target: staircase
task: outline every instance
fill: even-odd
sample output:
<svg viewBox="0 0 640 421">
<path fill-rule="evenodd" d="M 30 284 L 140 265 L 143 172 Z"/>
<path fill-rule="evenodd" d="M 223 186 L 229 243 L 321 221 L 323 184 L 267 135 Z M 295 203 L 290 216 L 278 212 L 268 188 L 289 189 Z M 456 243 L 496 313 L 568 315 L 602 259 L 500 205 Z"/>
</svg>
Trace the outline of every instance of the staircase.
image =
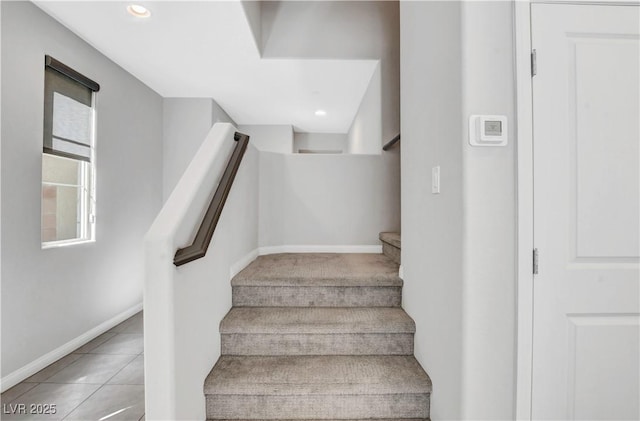
<svg viewBox="0 0 640 421">
<path fill-rule="evenodd" d="M 394 232 L 382 232 L 379 234 L 379 238 L 382 243 L 383 249 L 383 254 L 390 258 L 392 260 L 399 265 L 401 264 L 401 237 L 400 233 Z"/>
<path fill-rule="evenodd" d="M 220 324 L 222 354 L 205 381 L 207 420 L 294 419 L 428 419 L 431 381 L 413 355 L 414 321 L 400 308 L 402 281 L 397 275 L 399 266 L 382 254 L 278 254 L 259 257 L 232 280 L 233 307 Z"/>
</svg>

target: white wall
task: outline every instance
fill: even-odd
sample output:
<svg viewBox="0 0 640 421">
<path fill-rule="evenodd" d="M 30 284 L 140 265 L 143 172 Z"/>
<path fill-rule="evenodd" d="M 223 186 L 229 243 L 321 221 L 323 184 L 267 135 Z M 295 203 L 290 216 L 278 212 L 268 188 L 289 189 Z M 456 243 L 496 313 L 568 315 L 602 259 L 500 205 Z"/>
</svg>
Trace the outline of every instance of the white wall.
<svg viewBox="0 0 640 421">
<path fill-rule="evenodd" d="M 2 115 L 2 338 L 2 374 L 3 378 L 142 302 L 143 258 L 143 237 L 161 205 L 162 153 L 162 98 L 70 32 L 29 2 L 2 2 Z M 97 229 L 96 243 L 42 250 L 40 237 L 41 163 L 43 128 L 44 54 L 49 54 L 99 83 L 102 87 L 97 96 Z M 19 372 L 15 380 L 33 373 Z"/>
<path fill-rule="evenodd" d="M 417 323 L 416 354 L 433 380 L 432 419 L 510 419 L 514 418 L 515 374 L 515 141 L 511 123 L 509 146 L 502 148 L 476 148 L 468 145 L 467 122 L 470 114 L 491 114 L 506 115 L 513 124 L 514 113 L 512 6 L 510 2 L 401 2 L 402 74 L 402 165 L 403 241 L 402 256 L 405 285 L 405 306 Z M 441 195 L 430 194 L 431 168 L 434 164 L 441 167 Z"/>
<path fill-rule="evenodd" d="M 403 307 L 416 320 L 415 354 L 433 381 L 433 393 L 431 397 L 431 418 L 435 420 L 457 420 L 461 418 L 462 364 L 463 272 L 463 179 L 462 156 L 463 129 L 461 120 L 462 94 L 461 23 L 460 4 L 456 2 L 401 2 L 401 28 L 402 168 L 402 261 L 404 282 L 403 295 Z M 431 167 L 441 166 L 441 194 L 435 195 L 430 194 Z"/>
<path fill-rule="evenodd" d="M 163 105 L 163 202 L 166 200 L 180 178 L 214 123 L 219 122 L 227 122 L 235 124 L 229 116 L 213 99 L 205 98 L 163 98 Z"/>
<path fill-rule="evenodd" d="M 293 127 L 289 125 L 241 125 L 237 127 L 239 131 L 250 136 L 250 143 L 260 151 L 276 152 L 281 153 L 293 153 Z"/>
<path fill-rule="evenodd" d="M 301 149 L 305 150 L 322 151 L 341 151 L 346 154 L 347 150 L 347 143 L 348 139 L 346 134 L 334 133 L 314 133 L 294 132 L 294 153 L 298 153 Z"/>
<path fill-rule="evenodd" d="M 321 246 L 379 246 L 378 234 L 382 231 L 397 231 L 399 227 L 399 153 L 391 153 L 380 155 L 335 155 L 281 154 L 262 152 L 260 158 L 260 247 Z"/>
<path fill-rule="evenodd" d="M 463 102 L 462 119 L 463 135 L 464 197 L 464 307 L 463 414 L 464 419 L 513 419 L 515 411 L 516 272 L 516 194 L 515 83 L 512 2 L 465 2 L 462 7 L 463 39 Z M 468 117 L 472 114 L 506 115 L 509 123 L 509 144 L 505 147 L 493 148 L 471 147 L 467 140 Z"/>
<path fill-rule="evenodd" d="M 147 419 L 188 420 L 205 419 L 204 381 L 220 354 L 220 342 L 219 323 L 231 306 L 231 275 L 258 255 L 258 151 L 250 144 L 238 172 L 205 257 L 178 267 L 173 266 L 173 259 L 176 249 L 190 244 L 235 144 L 233 137 L 235 127 L 222 123 L 214 125 L 157 217 L 146 237 L 145 320 L 145 367 L 146 415 Z"/>
</svg>

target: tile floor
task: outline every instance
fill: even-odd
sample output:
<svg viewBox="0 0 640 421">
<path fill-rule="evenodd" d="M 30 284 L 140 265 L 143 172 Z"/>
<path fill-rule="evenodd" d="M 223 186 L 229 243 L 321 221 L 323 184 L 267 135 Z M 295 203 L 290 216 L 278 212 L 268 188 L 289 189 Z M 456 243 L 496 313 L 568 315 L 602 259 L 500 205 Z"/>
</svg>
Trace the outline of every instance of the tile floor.
<svg viewBox="0 0 640 421">
<path fill-rule="evenodd" d="M 87 421 L 144 420 L 143 321 L 143 314 L 140 312 L 117 326 L 3 393 L 1 397 L 2 409 L 0 413 L 0 419 L 8 421 L 13 420 L 83 420 Z M 30 410 L 54 412 L 47 405 L 55 405 L 55 414 L 29 414 Z"/>
</svg>

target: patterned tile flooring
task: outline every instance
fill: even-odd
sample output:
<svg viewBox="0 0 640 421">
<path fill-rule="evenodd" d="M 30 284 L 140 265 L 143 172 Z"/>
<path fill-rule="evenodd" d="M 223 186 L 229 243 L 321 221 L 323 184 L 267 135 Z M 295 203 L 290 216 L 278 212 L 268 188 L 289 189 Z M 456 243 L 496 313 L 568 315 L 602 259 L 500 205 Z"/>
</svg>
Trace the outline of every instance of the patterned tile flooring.
<svg viewBox="0 0 640 421">
<path fill-rule="evenodd" d="M 89 421 L 144 420 L 144 384 L 143 313 L 140 312 L 10 389 L 1 394 L 2 409 L 0 416 L 1 420 L 82 420 Z"/>
</svg>

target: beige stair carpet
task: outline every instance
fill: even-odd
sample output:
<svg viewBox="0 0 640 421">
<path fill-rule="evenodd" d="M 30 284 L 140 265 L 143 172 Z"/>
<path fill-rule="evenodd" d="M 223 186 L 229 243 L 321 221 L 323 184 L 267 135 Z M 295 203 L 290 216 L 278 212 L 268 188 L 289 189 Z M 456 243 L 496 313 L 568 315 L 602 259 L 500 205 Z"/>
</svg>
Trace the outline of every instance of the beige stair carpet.
<svg viewBox="0 0 640 421">
<path fill-rule="evenodd" d="M 379 254 L 309 254 L 262 255 L 232 280 L 234 306 L 221 323 L 222 354 L 204 383 L 208 420 L 354 420 L 363 419 L 428 420 L 431 386 L 429 378 L 413 355 L 413 338 L 416 325 L 400 306 L 402 281 L 398 276 L 398 265 L 386 256 Z"/>
</svg>

